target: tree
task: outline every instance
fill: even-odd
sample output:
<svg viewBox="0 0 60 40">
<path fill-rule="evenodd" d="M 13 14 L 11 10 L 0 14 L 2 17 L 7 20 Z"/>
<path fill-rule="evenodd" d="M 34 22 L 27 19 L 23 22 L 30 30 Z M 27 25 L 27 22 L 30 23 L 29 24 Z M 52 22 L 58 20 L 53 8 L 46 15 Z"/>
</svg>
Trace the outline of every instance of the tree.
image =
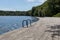
<svg viewBox="0 0 60 40">
<path fill-rule="evenodd" d="M 34 6 L 32 9 L 31 17 L 32 16 L 34 16 L 35 8 Z"/>
<path fill-rule="evenodd" d="M 51 14 L 48 16 L 52 16 L 56 14 L 57 12 L 55 8 L 55 0 L 47 0 L 48 2 L 48 8 L 50 12 L 49 14 Z"/>
</svg>

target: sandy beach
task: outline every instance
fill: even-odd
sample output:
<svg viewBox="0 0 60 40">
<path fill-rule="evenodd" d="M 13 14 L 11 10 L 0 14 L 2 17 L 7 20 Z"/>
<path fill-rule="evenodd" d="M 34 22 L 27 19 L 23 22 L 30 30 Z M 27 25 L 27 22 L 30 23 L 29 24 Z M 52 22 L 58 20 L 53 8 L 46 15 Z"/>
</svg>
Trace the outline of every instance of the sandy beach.
<svg viewBox="0 0 60 40">
<path fill-rule="evenodd" d="M 60 25 L 60 18 L 54 17 L 42 17 L 44 18 L 40 17 L 36 17 L 40 19 L 36 22 L 32 23 L 32 26 L 27 27 L 29 28 L 24 28 L 18 29 L 5 33 L 2 35 L 0 35 L 0 40 L 52 40 L 51 35 L 51 33 L 47 32 L 44 31 L 51 29 L 48 27 L 56 25 Z M 54 39 L 54 40 L 58 40 L 58 36 L 57 35 Z"/>
</svg>

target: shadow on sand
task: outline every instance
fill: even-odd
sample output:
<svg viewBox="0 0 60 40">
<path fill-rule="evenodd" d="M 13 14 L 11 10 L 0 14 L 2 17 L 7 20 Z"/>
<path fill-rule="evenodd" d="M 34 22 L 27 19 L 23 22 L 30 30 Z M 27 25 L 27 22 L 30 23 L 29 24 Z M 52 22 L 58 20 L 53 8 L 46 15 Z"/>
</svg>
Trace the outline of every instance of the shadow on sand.
<svg viewBox="0 0 60 40">
<path fill-rule="evenodd" d="M 49 30 L 44 31 L 47 32 L 51 33 L 51 36 L 52 40 L 54 40 L 55 37 L 58 36 L 58 40 L 59 40 L 60 32 L 60 25 L 53 25 L 55 26 L 47 27 L 51 29 Z"/>
<path fill-rule="evenodd" d="M 35 22 L 39 20 L 40 19 L 36 17 L 32 17 L 33 21 L 32 19 L 32 22 Z"/>
</svg>

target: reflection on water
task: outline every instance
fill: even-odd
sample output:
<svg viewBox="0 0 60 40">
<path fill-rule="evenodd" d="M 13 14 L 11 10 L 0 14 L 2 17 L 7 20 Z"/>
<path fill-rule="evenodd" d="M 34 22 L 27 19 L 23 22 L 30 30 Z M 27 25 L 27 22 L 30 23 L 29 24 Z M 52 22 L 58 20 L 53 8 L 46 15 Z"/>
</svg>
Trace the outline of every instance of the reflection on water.
<svg viewBox="0 0 60 40">
<path fill-rule="evenodd" d="M 2 34 L 6 32 L 11 31 L 15 29 L 23 27 L 22 26 L 22 21 L 27 19 L 31 19 L 32 21 L 32 17 L 26 16 L 0 16 L 0 34 Z"/>
</svg>

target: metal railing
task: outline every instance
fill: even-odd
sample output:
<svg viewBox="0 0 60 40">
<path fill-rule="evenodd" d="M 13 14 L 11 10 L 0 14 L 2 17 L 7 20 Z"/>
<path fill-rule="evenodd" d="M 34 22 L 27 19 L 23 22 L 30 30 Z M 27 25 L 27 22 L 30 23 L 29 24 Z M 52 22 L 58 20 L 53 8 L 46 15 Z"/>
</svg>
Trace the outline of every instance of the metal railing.
<svg viewBox="0 0 60 40">
<path fill-rule="evenodd" d="M 32 20 L 28 19 L 26 20 L 31 23 L 29 23 L 31 27 Z"/>
<path fill-rule="evenodd" d="M 29 25 L 30 24 L 30 27 L 32 22 L 30 19 L 27 19 L 27 20 L 23 20 L 23 22 L 22 22 L 22 27 L 24 27 L 25 25 L 24 22 L 26 22 L 27 29 Z M 29 23 L 30 22 L 30 23 Z"/>
</svg>

